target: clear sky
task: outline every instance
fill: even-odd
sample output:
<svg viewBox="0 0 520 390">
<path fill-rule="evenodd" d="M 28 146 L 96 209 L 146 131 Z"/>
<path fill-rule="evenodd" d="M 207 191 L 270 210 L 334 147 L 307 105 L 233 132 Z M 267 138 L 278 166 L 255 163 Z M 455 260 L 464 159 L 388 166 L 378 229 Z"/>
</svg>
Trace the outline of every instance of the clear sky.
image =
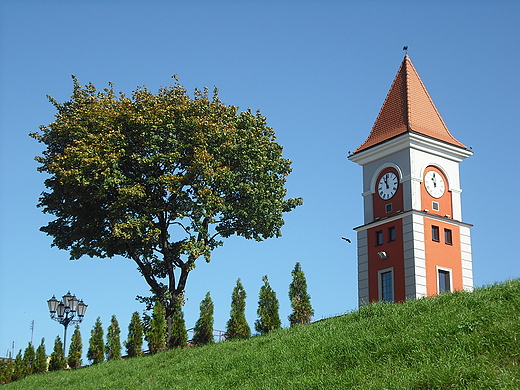
<svg viewBox="0 0 520 390">
<path fill-rule="evenodd" d="M 174 73 L 188 89 L 217 86 L 224 103 L 263 111 L 294 167 L 287 184 L 290 197 L 304 197 L 305 204 L 287 215 L 282 238 L 259 242 L 232 237 L 214 252 L 211 264 L 200 262 L 187 281 L 186 326 L 193 327 L 199 315 L 199 303 L 210 290 L 215 306 L 215 328 L 224 330 L 229 315 L 231 291 L 240 277 L 247 292 L 247 320 L 253 329 L 262 276 L 267 274 L 280 302 L 280 314 L 284 326 L 288 326 L 290 273 L 297 261 L 302 263 L 317 320 L 357 309 L 357 279 L 355 227 L 362 224 L 361 167 L 347 159 L 348 152 L 356 149 L 367 137 L 403 58 L 403 45 L 409 46 L 409 55 L 451 133 L 464 144 L 472 147 L 475 154 L 461 164 L 463 220 L 474 225 L 472 234 L 475 286 L 520 277 L 517 243 L 519 178 L 520 80 L 520 3 L 515 1 L 181 1 L 44 1 L 2 0 L 0 10 L 0 357 L 15 344 L 15 353 L 31 340 L 30 323 L 35 320 L 34 343 L 45 337 L 49 354 L 56 336 L 63 334 L 63 327 L 50 319 L 46 302 L 54 293 L 59 297 L 69 290 L 89 305 L 81 328 L 86 351 L 91 328 L 99 315 L 105 329 L 113 313 L 118 316 L 124 340 L 132 311 L 143 311 L 135 296 L 148 294 L 148 288 L 132 261 L 121 258 L 68 260 L 68 253 L 49 246 L 52 240 L 38 229 L 50 219 L 36 207 L 45 176 L 36 171 L 37 163 L 32 159 L 44 149 L 27 134 L 53 121 L 55 110 L 46 98 L 47 93 L 64 103 L 72 92 L 71 73 L 83 84 L 93 82 L 100 90 L 112 82 L 117 90 L 129 93 L 137 86 L 147 85 L 152 90 L 171 84 Z M 342 235 L 353 240 L 351 245 L 340 239 Z"/>
</svg>

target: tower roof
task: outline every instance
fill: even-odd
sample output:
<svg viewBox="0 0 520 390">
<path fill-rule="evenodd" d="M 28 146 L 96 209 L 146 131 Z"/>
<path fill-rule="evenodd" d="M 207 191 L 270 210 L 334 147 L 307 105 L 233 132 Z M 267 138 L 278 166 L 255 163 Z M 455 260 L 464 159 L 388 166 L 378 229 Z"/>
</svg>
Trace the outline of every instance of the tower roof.
<svg viewBox="0 0 520 390">
<path fill-rule="evenodd" d="M 462 148 L 467 148 L 452 136 L 437 110 L 408 55 L 405 55 L 404 59 L 371 131 L 367 140 L 353 152 L 357 153 L 407 132 L 419 133 Z"/>
</svg>

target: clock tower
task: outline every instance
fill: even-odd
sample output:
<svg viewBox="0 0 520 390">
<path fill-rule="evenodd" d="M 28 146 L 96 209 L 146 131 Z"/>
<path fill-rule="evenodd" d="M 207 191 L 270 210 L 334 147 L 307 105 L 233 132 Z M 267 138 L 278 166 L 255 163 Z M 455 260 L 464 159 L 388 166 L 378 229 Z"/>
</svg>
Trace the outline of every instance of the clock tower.
<svg viewBox="0 0 520 390">
<path fill-rule="evenodd" d="M 451 135 L 424 86 L 409 57 L 406 54 L 367 140 L 349 156 L 350 160 L 362 166 L 363 176 L 364 224 L 356 228 L 358 248 L 358 296 L 360 305 L 379 300 L 399 302 L 438 294 L 445 291 L 472 290 L 473 284 L 470 225 L 462 221 L 459 163 L 473 154 L 470 150 Z"/>
</svg>

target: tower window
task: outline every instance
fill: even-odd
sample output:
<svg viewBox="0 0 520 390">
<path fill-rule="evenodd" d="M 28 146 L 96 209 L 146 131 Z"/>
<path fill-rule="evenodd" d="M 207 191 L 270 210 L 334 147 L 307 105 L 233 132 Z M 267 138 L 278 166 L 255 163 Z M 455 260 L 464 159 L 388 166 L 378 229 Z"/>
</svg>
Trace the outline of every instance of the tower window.
<svg viewBox="0 0 520 390">
<path fill-rule="evenodd" d="M 388 236 L 389 236 L 388 240 L 389 242 L 397 240 L 396 239 L 396 230 L 394 226 L 388 228 Z"/>
<path fill-rule="evenodd" d="M 439 203 L 434 201 L 432 203 L 432 210 L 437 211 L 439 211 L 440 210 Z"/>
<path fill-rule="evenodd" d="M 392 212 L 392 203 L 389 203 L 385 205 L 385 209 L 386 213 L 388 213 Z"/>
<path fill-rule="evenodd" d="M 444 229 L 444 233 L 445 241 L 446 244 L 451 245 L 453 244 L 452 239 L 452 230 L 448 229 Z"/>
<path fill-rule="evenodd" d="M 383 243 L 383 232 L 381 231 L 376 231 L 376 245 L 382 245 Z"/>
<path fill-rule="evenodd" d="M 381 301 L 394 302 L 393 274 L 393 270 L 387 270 L 385 271 L 380 271 L 379 283 L 380 299 Z"/>
<path fill-rule="evenodd" d="M 438 292 L 440 293 L 448 291 L 451 291 L 451 278 L 450 271 L 448 270 L 442 269 L 438 269 Z"/>
<path fill-rule="evenodd" d="M 437 226 L 432 226 L 432 240 L 438 242 L 440 241 L 439 232 L 439 227 Z"/>
</svg>

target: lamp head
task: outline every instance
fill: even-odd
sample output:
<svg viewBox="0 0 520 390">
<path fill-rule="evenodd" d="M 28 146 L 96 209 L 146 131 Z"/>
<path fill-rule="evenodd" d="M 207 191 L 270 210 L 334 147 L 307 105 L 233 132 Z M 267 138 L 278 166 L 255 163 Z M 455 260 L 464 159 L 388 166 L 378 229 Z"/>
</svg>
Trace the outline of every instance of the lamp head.
<svg viewBox="0 0 520 390">
<path fill-rule="evenodd" d="M 87 305 L 82 301 L 84 300 L 80 300 L 77 305 L 77 312 L 78 316 L 82 319 L 84 316 L 88 305 Z"/>
<path fill-rule="evenodd" d="M 56 313 L 59 302 L 55 297 L 53 294 L 53 297 L 47 301 L 48 305 L 48 306 L 50 313 Z"/>
</svg>

